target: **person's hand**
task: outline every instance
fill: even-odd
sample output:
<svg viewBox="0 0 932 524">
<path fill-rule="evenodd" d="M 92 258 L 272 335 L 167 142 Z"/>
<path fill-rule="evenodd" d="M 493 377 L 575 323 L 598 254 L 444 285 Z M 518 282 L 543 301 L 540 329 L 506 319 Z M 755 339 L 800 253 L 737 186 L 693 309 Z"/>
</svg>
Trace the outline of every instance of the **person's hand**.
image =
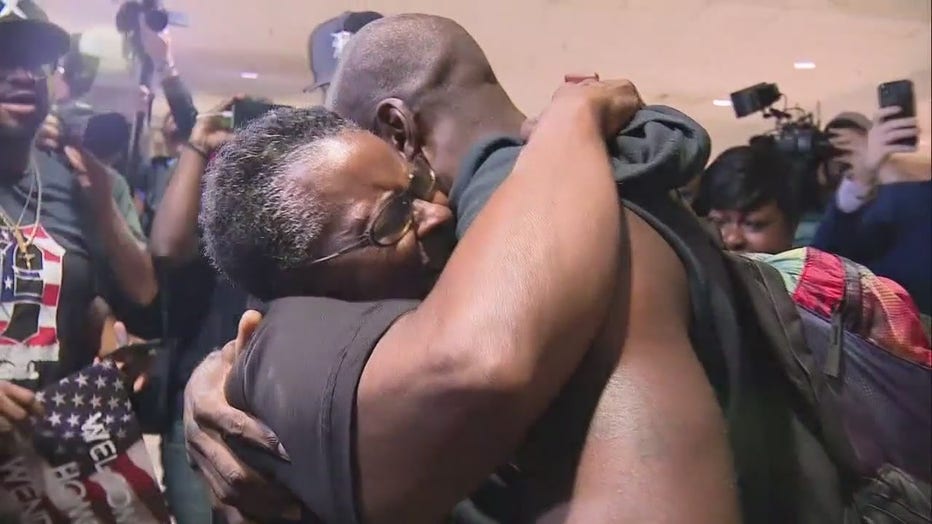
<svg viewBox="0 0 932 524">
<path fill-rule="evenodd" d="M 867 149 L 865 155 L 866 168 L 876 172 L 894 153 L 908 153 L 916 151 L 917 146 L 898 144 L 894 142 L 904 139 L 919 137 L 918 121 L 915 117 L 899 118 L 890 118 L 902 110 L 898 107 L 881 108 L 875 115 L 873 125 L 867 136 Z"/>
<path fill-rule="evenodd" d="M 80 187 L 91 199 L 95 210 L 103 211 L 109 209 L 102 206 L 111 206 L 113 201 L 112 192 L 113 181 L 107 167 L 91 153 L 82 147 L 70 145 L 65 145 L 64 152 L 76 175 Z"/>
<path fill-rule="evenodd" d="M 123 322 L 114 322 L 112 328 L 115 341 L 115 346 L 111 348 L 100 348 L 96 361 L 109 358 L 115 363 L 117 368 L 123 372 L 127 379 L 133 386 L 133 391 L 137 393 L 143 389 L 148 382 L 148 375 L 152 360 L 152 355 L 147 351 L 118 351 L 118 349 L 131 344 L 144 343 L 143 339 L 129 334 Z"/>
<path fill-rule="evenodd" d="M 829 140 L 832 146 L 838 151 L 838 155 L 829 161 L 834 165 L 841 164 L 840 172 L 845 178 L 853 180 L 866 187 L 876 184 L 876 171 L 868 168 L 866 157 L 867 149 L 867 138 L 863 132 L 848 128 L 831 129 Z"/>
<path fill-rule="evenodd" d="M 191 144 L 209 155 L 216 151 L 219 147 L 234 135 L 228 125 L 229 119 L 223 117 L 223 113 L 231 110 L 234 103 L 245 98 L 245 95 L 238 95 L 224 101 L 205 114 L 199 116 L 191 134 L 190 140 Z"/>
<path fill-rule="evenodd" d="M 50 113 L 46 117 L 39 129 L 36 136 L 35 143 L 39 149 L 48 152 L 57 151 L 61 146 L 63 131 L 62 121 L 55 115 Z"/>
<path fill-rule="evenodd" d="M 224 442 L 223 438 L 234 438 L 286 460 L 290 460 L 276 435 L 262 423 L 228 404 L 224 392 L 224 386 L 228 375 L 238 355 L 243 351 L 262 317 L 257 311 L 247 311 L 241 319 L 237 339 L 226 344 L 221 351 L 212 353 L 192 373 L 184 392 L 184 431 L 188 454 L 207 482 L 216 503 L 234 508 L 244 515 L 262 521 L 301 513 L 284 488 L 273 485 L 239 460 Z"/>
<path fill-rule="evenodd" d="M 168 30 L 166 29 L 160 32 L 156 32 L 149 28 L 144 19 L 144 15 L 140 15 L 139 31 L 142 47 L 147 56 L 152 60 L 155 70 L 161 74 L 167 76 L 174 73 L 174 59 L 172 51 L 171 38 Z"/>
<path fill-rule="evenodd" d="M 599 119 L 605 138 L 614 138 L 629 123 L 639 109 L 645 106 L 634 84 L 627 80 L 605 80 L 587 79 L 577 83 L 567 83 L 561 86 L 554 95 L 553 99 L 554 103 L 564 100 L 580 101 L 588 105 L 595 113 Z"/>
<path fill-rule="evenodd" d="M 43 412 L 41 404 L 33 391 L 7 381 L 0 380 L 0 436 L 9 433 L 33 415 L 41 415 Z"/>
</svg>

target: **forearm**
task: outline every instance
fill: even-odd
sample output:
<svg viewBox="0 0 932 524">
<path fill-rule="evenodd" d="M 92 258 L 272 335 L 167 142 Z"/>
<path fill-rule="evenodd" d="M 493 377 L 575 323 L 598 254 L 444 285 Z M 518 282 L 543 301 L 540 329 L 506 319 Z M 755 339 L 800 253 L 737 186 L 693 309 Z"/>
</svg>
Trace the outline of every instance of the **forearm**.
<svg viewBox="0 0 932 524">
<path fill-rule="evenodd" d="M 190 92 L 184 84 L 178 73 L 174 71 L 162 80 L 163 91 L 180 135 L 186 139 L 190 136 L 192 130 L 195 124 L 198 112 L 195 106 Z"/>
<path fill-rule="evenodd" d="M 107 194 L 107 200 L 95 208 L 95 218 L 97 227 L 108 262 L 118 285 L 127 298 L 137 305 L 144 306 L 148 305 L 156 298 L 158 286 L 152 259 L 145 245 L 137 240 L 130 230 L 113 200 Z"/>
<path fill-rule="evenodd" d="M 507 181 L 501 186 L 460 243 L 437 285 L 416 313 L 398 323 L 379 343 L 365 370 L 359 391 L 359 447 L 362 491 L 367 517 L 373 522 L 387 521 L 428 522 L 447 510 L 509 456 L 575 370 L 604 317 L 616 279 L 621 235 L 618 198 L 602 136 L 594 116 L 570 104 L 555 107 L 545 116 Z M 409 343 L 406 361 L 380 348 L 403 345 L 408 329 L 428 342 L 419 356 Z M 395 471 L 393 482 L 383 482 Z"/>
<path fill-rule="evenodd" d="M 492 354 L 492 369 L 504 370 L 508 376 L 497 376 L 507 384 L 522 384 L 518 390 L 532 412 L 544 407 L 574 370 L 604 316 L 617 275 L 621 234 L 618 198 L 604 141 L 593 115 L 572 104 L 557 105 L 543 117 L 533 138 L 522 152 L 508 180 L 503 183 L 462 241 L 441 279 L 423 305 L 442 311 L 470 311 L 469 315 L 445 315 L 440 321 L 438 339 L 462 341 L 466 358 L 473 359 L 475 349 L 486 347 Z"/>
<path fill-rule="evenodd" d="M 184 148 L 154 219 L 150 239 L 150 246 L 153 256 L 165 260 L 172 266 L 177 266 L 189 261 L 197 255 L 198 244 L 197 231 L 197 220 L 200 204 L 201 181 L 206 165 L 206 160 L 197 153 L 188 148 Z"/>
</svg>

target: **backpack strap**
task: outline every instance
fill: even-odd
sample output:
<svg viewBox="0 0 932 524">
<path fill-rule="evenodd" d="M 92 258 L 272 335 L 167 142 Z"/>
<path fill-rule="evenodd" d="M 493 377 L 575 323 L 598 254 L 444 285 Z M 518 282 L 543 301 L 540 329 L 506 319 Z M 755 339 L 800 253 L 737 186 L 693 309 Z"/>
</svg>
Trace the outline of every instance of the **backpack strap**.
<svg viewBox="0 0 932 524">
<path fill-rule="evenodd" d="M 728 258 L 737 269 L 736 274 L 745 286 L 762 329 L 769 342 L 769 350 L 780 363 L 787 377 L 803 401 L 802 406 L 807 412 L 807 417 L 816 422 L 826 450 L 843 472 L 841 480 L 849 490 L 858 478 L 856 454 L 842 423 L 840 405 L 841 390 L 845 387 L 844 364 L 845 319 L 855 315 L 850 312 L 860 312 L 860 279 L 855 266 L 852 272 L 846 265 L 846 283 L 844 297 L 833 316 L 833 334 L 825 363 L 820 369 L 806 338 L 802 319 L 792 298 L 786 289 L 779 271 L 769 264 L 728 253 Z"/>
</svg>

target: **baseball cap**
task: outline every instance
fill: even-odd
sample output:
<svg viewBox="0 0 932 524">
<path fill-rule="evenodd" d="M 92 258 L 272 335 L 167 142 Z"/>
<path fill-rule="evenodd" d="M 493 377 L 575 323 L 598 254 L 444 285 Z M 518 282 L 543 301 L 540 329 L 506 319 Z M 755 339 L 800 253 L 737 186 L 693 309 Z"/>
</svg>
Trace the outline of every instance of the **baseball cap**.
<svg viewBox="0 0 932 524">
<path fill-rule="evenodd" d="M 28 63 L 41 64 L 52 64 L 68 52 L 70 45 L 70 35 L 60 27 L 50 22 L 45 12 L 31 0 L 0 0 L 0 49 L 15 49 L 19 58 Z"/>
<path fill-rule="evenodd" d="M 870 130 L 872 126 L 871 120 L 866 116 L 857 112 L 843 112 L 830 120 L 825 127 L 826 130 L 839 128 L 858 129 L 866 132 Z"/>
<path fill-rule="evenodd" d="M 339 57 L 348 39 L 366 25 L 384 17 L 379 13 L 371 11 L 355 12 L 347 11 L 316 26 L 309 37 L 308 48 L 309 67 L 314 77 L 315 82 L 304 89 L 304 92 L 310 92 L 330 83 L 336 70 Z"/>
</svg>

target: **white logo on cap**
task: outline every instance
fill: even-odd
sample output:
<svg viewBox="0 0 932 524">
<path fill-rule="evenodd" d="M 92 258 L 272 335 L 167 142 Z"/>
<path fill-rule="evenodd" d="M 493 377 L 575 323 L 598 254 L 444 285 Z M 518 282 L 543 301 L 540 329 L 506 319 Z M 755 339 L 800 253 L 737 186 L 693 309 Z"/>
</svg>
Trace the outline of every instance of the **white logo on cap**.
<svg viewBox="0 0 932 524">
<path fill-rule="evenodd" d="M 26 19 L 27 17 L 26 15 L 18 5 L 20 0 L 7 0 L 2 10 L 0 10 L 0 18 L 7 16 L 14 15 L 21 18 Z"/>
<path fill-rule="evenodd" d="M 331 34 L 332 39 L 333 55 L 333 59 L 338 59 L 340 56 L 346 44 L 349 40 L 353 33 L 344 30 L 336 33 Z"/>
</svg>

